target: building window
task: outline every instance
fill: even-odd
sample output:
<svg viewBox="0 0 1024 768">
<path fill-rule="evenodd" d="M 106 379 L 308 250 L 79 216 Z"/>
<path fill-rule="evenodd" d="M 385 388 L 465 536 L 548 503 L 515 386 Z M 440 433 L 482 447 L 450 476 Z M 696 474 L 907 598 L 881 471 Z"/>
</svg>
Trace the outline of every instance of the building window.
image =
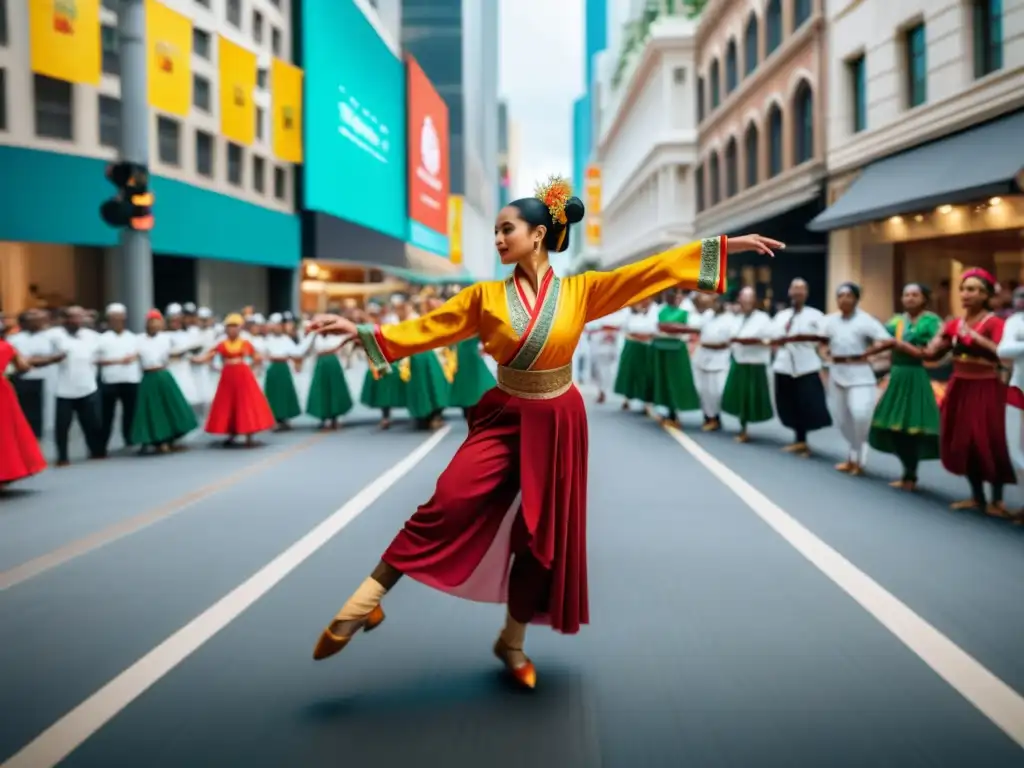
<svg viewBox="0 0 1024 768">
<path fill-rule="evenodd" d="M 712 62 L 709 75 L 710 79 L 710 86 L 711 92 L 710 96 L 711 100 L 710 107 L 712 111 L 720 105 L 720 69 L 718 60 L 717 59 Z"/>
<path fill-rule="evenodd" d="M 102 71 L 107 74 L 116 75 L 120 75 L 120 67 L 119 50 L 117 29 L 109 25 L 101 25 Z"/>
<path fill-rule="evenodd" d="M 808 83 L 804 80 L 798 87 L 794 96 L 793 113 L 795 117 L 794 140 L 794 164 L 798 164 L 812 160 L 814 153 L 814 120 L 813 93 Z"/>
<path fill-rule="evenodd" d="M 744 59 L 744 73 L 748 76 L 756 70 L 758 63 L 758 35 L 759 29 L 757 16 L 752 12 L 749 17 L 745 30 L 744 37 L 744 44 L 745 48 Z"/>
<path fill-rule="evenodd" d="M 229 142 L 227 146 L 228 178 L 228 182 L 236 186 L 241 186 L 243 182 L 243 150 L 241 146 L 237 144 Z"/>
<path fill-rule="evenodd" d="M 264 21 L 263 16 L 259 11 L 253 10 L 253 38 L 256 43 L 262 44 L 264 35 Z"/>
<path fill-rule="evenodd" d="M 277 56 L 282 55 L 282 35 L 280 30 L 276 27 L 272 27 L 271 32 L 271 43 L 272 53 Z"/>
<path fill-rule="evenodd" d="M 759 180 L 759 133 L 756 125 L 752 121 L 748 126 L 744 136 L 745 150 L 745 187 L 750 188 L 756 186 Z"/>
<path fill-rule="evenodd" d="M 812 14 L 812 0 L 794 0 L 793 13 L 793 27 L 794 31 L 800 28 L 805 22 L 809 20 Z"/>
<path fill-rule="evenodd" d="M 275 167 L 274 172 L 274 193 L 276 198 L 283 200 L 286 198 L 286 173 L 284 169 L 280 167 Z"/>
<path fill-rule="evenodd" d="M 268 88 L 269 74 L 267 69 L 259 68 L 257 71 L 257 87 L 263 90 L 267 90 Z"/>
<path fill-rule="evenodd" d="M 214 173 L 214 140 L 212 135 L 203 131 L 196 131 L 195 138 L 196 164 L 196 170 L 199 175 L 209 177 L 213 177 Z"/>
<path fill-rule="evenodd" d="M 266 164 L 264 158 L 253 155 L 253 187 L 255 191 L 261 194 L 265 192 L 265 188 Z"/>
<path fill-rule="evenodd" d="M 768 174 L 769 178 L 775 177 L 782 172 L 783 164 L 783 125 L 782 112 L 778 105 L 773 105 L 769 111 L 768 128 L 769 163 Z"/>
<path fill-rule="evenodd" d="M 212 101 L 210 81 L 204 76 L 197 74 L 193 74 L 192 102 L 195 107 L 209 113 L 211 110 L 211 101 Z"/>
<path fill-rule="evenodd" d="M 255 128 L 256 140 L 263 141 L 265 137 L 265 132 L 264 128 L 266 116 L 264 108 L 257 107 L 255 110 Z"/>
<path fill-rule="evenodd" d="M 101 94 L 98 101 L 99 123 L 99 141 L 102 146 L 118 148 L 121 142 L 121 105 L 119 99 Z"/>
<path fill-rule="evenodd" d="M 73 140 L 73 84 L 34 73 L 33 80 L 35 119 L 35 132 L 38 137 L 66 140 Z"/>
<path fill-rule="evenodd" d="M 847 63 L 851 87 L 853 122 L 853 133 L 864 131 L 867 126 L 866 61 L 865 56 L 861 55 Z"/>
<path fill-rule="evenodd" d="M 737 49 L 735 40 L 730 40 L 727 47 L 726 62 L 726 76 L 725 91 L 726 95 L 734 91 L 738 83 L 738 72 Z"/>
<path fill-rule="evenodd" d="M 193 47 L 193 53 L 201 58 L 209 60 L 211 57 L 211 35 L 207 31 L 193 27 L 192 37 Z"/>
<path fill-rule="evenodd" d="M 180 138 L 181 126 L 179 122 L 164 116 L 157 116 L 157 140 L 158 158 L 161 163 L 170 166 L 180 166 Z"/>
<path fill-rule="evenodd" d="M 717 152 L 713 152 L 710 157 L 708 171 L 710 178 L 710 206 L 716 206 L 721 200 L 721 178 L 719 160 Z"/>
<path fill-rule="evenodd" d="M 229 23 L 240 29 L 242 25 L 241 22 L 242 15 L 241 0 L 227 0 L 226 17 Z"/>
<path fill-rule="evenodd" d="M 0 0 L 0 46 L 7 46 L 9 41 L 8 32 L 7 0 Z"/>
<path fill-rule="evenodd" d="M 6 69 L 0 69 L 0 131 L 4 131 L 8 130 L 7 121 L 6 80 Z"/>
<path fill-rule="evenodd" d="M 211 4 L 210 0 L 195 0 L 196 3 L 201 6 L 208 8 L 212 5 Z"/>
<path fill-rule="evenodd" d="M 112 11 L 116 13 L 119 9 L 120 1 L 118 0 L 102 0 L 102 7 L 108 10 Z M 0 0 L 1 3 L 4 0 Z"/>
<path fill-rule="evenodd" d="M 698 78 L 696 92 L 696 96 L 697 102 L 696 107 L 698 124 L 704 120 L 705 114 L 705 84 L 703 78 Z"/>
<path fill-rule="evenodd" d="M 781 0 L 770 0 L 766 13 L 766 56 L 770 55 L 780 46 L 782 39 L 782 17 Z"/>
<path fill-rule="evenodd" d="M 1002 0 L 973 0 L 973 44 L 975 77 L 979 78 L 1003 68 L 1003 15 Z"/>
<path fill-rule="evenodd" d="M 924 24 L 919 24 L 905 31 L 905 44 L 907 87 L 907 105 L 911 108 L 924 104 L 927 98 L 927 68 L 926 29 Z"/>
<path fill-rule="evenodd" d="M 725 151 L 726 179 L 726 197 L 730 198 L 738 194 L 738 150 L 735 138 L 730 138 Z"/>
<path fill-rule="evenodd" d="M 704 169 L 703 165 L 699 165 L 696 170 L 695 175 L 696 197 L 696 211 L 699 213 L 703 211 L 705 206 L 705 190 Z"/>
</svg>

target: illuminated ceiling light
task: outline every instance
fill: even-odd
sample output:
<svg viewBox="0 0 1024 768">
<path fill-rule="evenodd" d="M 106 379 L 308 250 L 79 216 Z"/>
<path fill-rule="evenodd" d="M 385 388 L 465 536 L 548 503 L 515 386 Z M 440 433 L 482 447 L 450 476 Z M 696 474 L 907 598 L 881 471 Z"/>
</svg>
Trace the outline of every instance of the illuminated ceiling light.
<svg viewBox="0 0 1024 768">
<path fill-rule="evenodd" d="M 914 217 L 915 222 L 921 223 L 924 219 L 924 215 L 919 214 Z"/>
<path fill-rule="evenodd" d="M 894 216 L 889 219 L 890 224 L 891 223 L 896 224 L 902 223 L 903 219 L 901 216 Z"/>
<path fill-rule="evenodd" d="M 993 206 L 997 206 L 1002 203 L 1002 198 L 997 196 L 998 197 L 993 197 L 989 199 L 989 205 Z"/>
<path fill-rule="evenodd" d="M 947 214 L 953 211 L 953 207 L 950 205 L 943 205 L 937 209 L 940 214 Z"/>
</svg>

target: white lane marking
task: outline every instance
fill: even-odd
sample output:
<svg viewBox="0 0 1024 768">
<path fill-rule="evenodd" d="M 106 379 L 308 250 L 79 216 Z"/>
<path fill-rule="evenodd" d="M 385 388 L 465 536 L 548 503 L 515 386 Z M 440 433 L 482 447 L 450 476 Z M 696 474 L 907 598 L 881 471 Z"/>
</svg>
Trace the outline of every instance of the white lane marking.
<svg viewBox="0 0 1024 768">
<path fill-rule="evenodd" d="M 917 655 L 937 674 L 1017 743 L 1024 748 L 1024 698 L 956 644 L 752 486 L 701 447 L 696 441 L 669 424 L 664 429 L 694 458 L 748 506 L 754 513 Z"/>
<path fill-rule="evenodd" d="M 444 426 L 393 467 L 362 489 L 346 503 L 250 578 L 164 641 L 48 728 L 4 763 L 0 768 L 54 768 L 121 711 L 234 620 L 324 545 L 410 471 L 436 447 L 451 430 Z"/>
</svg>

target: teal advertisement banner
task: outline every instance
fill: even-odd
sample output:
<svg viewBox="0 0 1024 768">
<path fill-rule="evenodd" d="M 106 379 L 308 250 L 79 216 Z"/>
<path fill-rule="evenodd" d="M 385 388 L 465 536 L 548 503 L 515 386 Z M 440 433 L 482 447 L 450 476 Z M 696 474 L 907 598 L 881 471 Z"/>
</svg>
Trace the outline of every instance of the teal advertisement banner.
<svg viewBox="0 0 1024 768">
<path fill-rule="evenodd" d="M 405 63 L 390 50 L 353 0 L 303 0 L 302 50 L 304 74 L 304 208 L 336 216 L 404 241 L 407 233 L 405 78 Z"/>
<path fill-rule="evenodd" d="M 0 161 L 5 183 L 0 186 L 0 241 L 77 244 L 82 246 L 107 247 L 117 244 L 119 233 L 100 219 L 99 206 L 116 192 L 105 176 L 106 161 L 89 158 L 0 145 Z M 162 177 L 152 177 L 151 185 L 155 198 L 155 228 L 151 234 L 154 253 L 223 260 L 272 267 L 294 268 L 302 261 L 299 217 L 267 209 L 244 201 Z"/>
</svg>

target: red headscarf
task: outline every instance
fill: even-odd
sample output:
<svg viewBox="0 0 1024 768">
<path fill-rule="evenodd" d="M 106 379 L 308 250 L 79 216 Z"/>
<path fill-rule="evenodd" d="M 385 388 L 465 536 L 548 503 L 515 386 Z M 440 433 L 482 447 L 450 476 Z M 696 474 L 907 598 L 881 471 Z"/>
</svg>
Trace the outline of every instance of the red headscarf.
<svg viewBox="0 0 1024 768">
<path fill-rule="evenodd" d="M 163 315 L 159 310 L 154 308 L 149 311 L 146 316 L 146 321 L 155 320 L 163 320 Z"/>
<path fill-rule="evenodd" d="M 998 286 L 996 279 L 991 273 L 981 268 L 971 268 L 962 273 L 961 278 L 961 284 L 969 278 L 974 278 L 979 280 L 984 284 L 990 295 L 997 292 Z"/>
</svg>

